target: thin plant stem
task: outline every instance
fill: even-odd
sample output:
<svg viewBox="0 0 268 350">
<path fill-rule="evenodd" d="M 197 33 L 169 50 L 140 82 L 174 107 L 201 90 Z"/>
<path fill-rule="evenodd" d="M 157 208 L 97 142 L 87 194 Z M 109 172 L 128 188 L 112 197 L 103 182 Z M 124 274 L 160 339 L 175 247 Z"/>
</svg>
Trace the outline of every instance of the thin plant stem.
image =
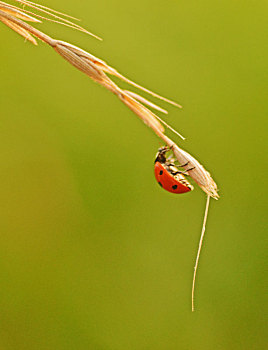
<svg viewBox="0 0 268 350">
<path fill-rule="evenodd" d="M 192 311 L 193 313 L 195 309 L 194 302 L 195 284 L 197 271 L 200 255 L 203 241 L 205 233 L 207 219 L 209 206 L 210 201 L 210 197 L 208 194 L 207 198 L 205 212 L 203 222 L 202 230 L 200 239 L 199 244 L 198 250 L 195 263 L 194 270 L 192 286 Z"/>
</svg>

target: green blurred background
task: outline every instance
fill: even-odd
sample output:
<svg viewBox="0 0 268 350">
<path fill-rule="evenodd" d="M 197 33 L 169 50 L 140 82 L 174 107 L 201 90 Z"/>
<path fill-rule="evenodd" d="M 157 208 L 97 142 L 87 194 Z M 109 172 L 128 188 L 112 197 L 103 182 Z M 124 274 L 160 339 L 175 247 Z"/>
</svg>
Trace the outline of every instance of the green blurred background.
<svg viewBox="0 0 268 350">
<path fill-rule="evenodd" d="M 4 25 L 0 24 L 1 120 L 0 146 L 1 150 L 0 177 L 1 188 L 0 235 L 0 350 L 74 349 L 113 350 L 265 349 L 267 345 L 265 326 L 265 203 L 266 197 L 264 152 L 266 137 L 264 129 L 266 105 L 267 5 L 267 1 L 169 1 L 137 0 L 133 2 L 104 0 L 96 1 L 47 0 L 42 3 L 81 18 L 85 27 L 104 38 L 103 42 L 55 24 L 46 23 L 36 26 L 56 38 L 71 42 L 102 58 L 131 79 L 182 104 L 183 111 L 160 103 L 171 112 L 165 119 L 186 137 L 186 141 L 177 140 L 182 147 L 197 157 L 212 174 L 219 186 L 221 198 L 218 202 L 212 201 L 196 288 L 196 312 L 192 314 L 190 297 L 193 268 L 200 233 L 206 196 L 197 186 L 191 194 L 176 196 L 162 190 L 153 177 L 153 159 L 161 142 L 143 123 L 114 96 L 71 66 L 44 44 L 34 47 Z"/>
</svg>

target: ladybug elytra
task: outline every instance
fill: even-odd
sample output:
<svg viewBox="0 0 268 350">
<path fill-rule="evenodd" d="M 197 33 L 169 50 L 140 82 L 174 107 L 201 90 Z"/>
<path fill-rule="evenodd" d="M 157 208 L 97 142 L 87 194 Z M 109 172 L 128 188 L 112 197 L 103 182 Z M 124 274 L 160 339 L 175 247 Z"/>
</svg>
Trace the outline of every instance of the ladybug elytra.
<svg viewBox="0 0 268 350">
<path fill-rule="evenodd" d="M 187 181 L 183 174 L 184 172 L 179 170 L 174 164 L 172 158 L 170 161 L 166 157 L 166 153 L 170 150 L 166 146 L 159 149 L 155 160 L 154 171 L 156 179 L 160 186 L 169 192 L 178 194 L 188 192 L 193 190 L 193 186 Z M 187 171 L 192 170 L 191 168 Z"/>
</svg>

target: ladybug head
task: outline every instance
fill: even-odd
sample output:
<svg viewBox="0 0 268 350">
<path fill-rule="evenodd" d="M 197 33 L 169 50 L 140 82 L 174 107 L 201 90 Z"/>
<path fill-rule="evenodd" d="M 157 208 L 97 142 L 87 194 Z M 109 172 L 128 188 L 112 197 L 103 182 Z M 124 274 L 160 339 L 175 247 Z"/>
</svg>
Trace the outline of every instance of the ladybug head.
<svg viewBox="0 0 268 350">
<path fill-rule="evenodd" d="M 158 149 L 158 153 L 156 155 L 155 163 L 157 162 L 164 163 L 166 162 L 166 158 L 165 154 L 169 151 L 169 148 L 166 146 L 164 146 Z"/>
</svg>

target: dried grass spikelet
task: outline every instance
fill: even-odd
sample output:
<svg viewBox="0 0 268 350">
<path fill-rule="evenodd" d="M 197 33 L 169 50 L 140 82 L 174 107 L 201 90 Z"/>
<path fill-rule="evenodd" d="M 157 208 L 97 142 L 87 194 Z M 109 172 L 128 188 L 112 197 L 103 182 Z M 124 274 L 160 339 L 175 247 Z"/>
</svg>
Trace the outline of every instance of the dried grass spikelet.
<svg viewBox="0 0 268 350">
<path fill-rule="evenodd" d="M 24 13 L 18 9 L 12 6 L 10 6 L 0 1 L 0 11 L 5 12 L 5 13 L 10 15 L 10 18 L 6 18 L 2 16 L 0 16 L 0 20 L 9 27 L 16 32 L 21 35 L 27 40 L 34 44 L 35 45 L 37 45 L 37 41 L 35 39 L 26 29 L 23 28 L 18 24 L 11 20 L 14 17 L 21 19 L 25 21 L 34 22 L 40 22 L 39 20 L 29 15 Z"/>
<path fill-rule="evenodd" d="M 13 16 L 3 8 L 0 11 L 0 18 L 3 22 L 8 21 L 12 23 L 13 29 L 25 38 L 35 44 L 36 44 L 36 40 L 32 37 L 35 36 L 49 45 L 66 60 L 75 67 L 87 75 L 92 79 L 105 87 L 119 97 L 121 101 L 125 104 L 149 126 L 156 132 L 163 132 L 164 129 L 160 121 L 179 135 L 183 137 L 173 129 L 159 117 L 143 105 L 143 103 L 166 114 L 168 112 L 166 111 L 137 94 L 121 89 L 108 77 L 106 73 L 118 77 L 136 87 L 156 97 L 174 105 L 181 107 L 177 103 L 161 96 L 145 88 L 126 78 L 102 60 L 76 46 L 66 42 L 54 39 L 19 19 L 15 12 L 12 13 L 16 16 Z"/>
<path fill-rule="evenodd" d="M 7 19 L 3 18 L 0 17 L 0 20 L 9 27 L 13 30 L 17 32 L 18 34 L 22 35 L 25 39 L 29 41 L 35 45 L 37 45 L 37 42 L 33 36 L 29 34 L 30 33 L 13 22 Z"/>
<path fill-rule="evenodd" d="M 38 23 L 38 22 L 41 23 L 41 21 L 37 19 L 36 18 L 29 15 L 22 11 L 21 11 L 17 8 L 15 6 L 9 5 L 1 1 L 0 2 L 0 9 L 4 10 L 5 12 L 10 14 L 18 18 L 26 21 Z"/>
<path fill-rule="evenodd" d="M 172 148 L 173 151 L 176 157 L 181 164 L 189 163 L 188 164 L 188 168 L 193 167 L 194 169 L 188 172 L 188 175 L 198 184 L 200 188 L 210 196 L 215 199 L 218 199 L 219 197 L 216 183 L 215 182 L 208 171 L 191 155 L 185 151 L 174 144 Z"/>
<path fill-rule="evenodd" d="M 52 9 L 36 3 L 30 1 L 24 0 L 13 0 L 16 2 L 23 5 L 23 9 L 18 9 L 18 7 L 5 3 L 7 2 L 0 1 L 0 5 L 7 8 L 8 6 L 9 12 L 13 10 L 18 14 L 18 12 L 24 13 L 24 17 L 28 15 L 25 14 L 34 15 L 34 22 L 42 22 L 39 20 L 37 18 L 52 22 L 61 24 L 68 27 L 72 28 L 90 35 L 94 37 L 99 40 L 103 40 L 101 38 L 85 29 L 72 21 L 70 19 L 77 21 L 79 21 L 79 19 L 61 12 Z M 28 20 L 26 18 L 20 17 L 16 14 L 16 17 L 24 20 Z M 30 8 L 34 10 L 34 12 L 26 9 Z"/>
</svg>

